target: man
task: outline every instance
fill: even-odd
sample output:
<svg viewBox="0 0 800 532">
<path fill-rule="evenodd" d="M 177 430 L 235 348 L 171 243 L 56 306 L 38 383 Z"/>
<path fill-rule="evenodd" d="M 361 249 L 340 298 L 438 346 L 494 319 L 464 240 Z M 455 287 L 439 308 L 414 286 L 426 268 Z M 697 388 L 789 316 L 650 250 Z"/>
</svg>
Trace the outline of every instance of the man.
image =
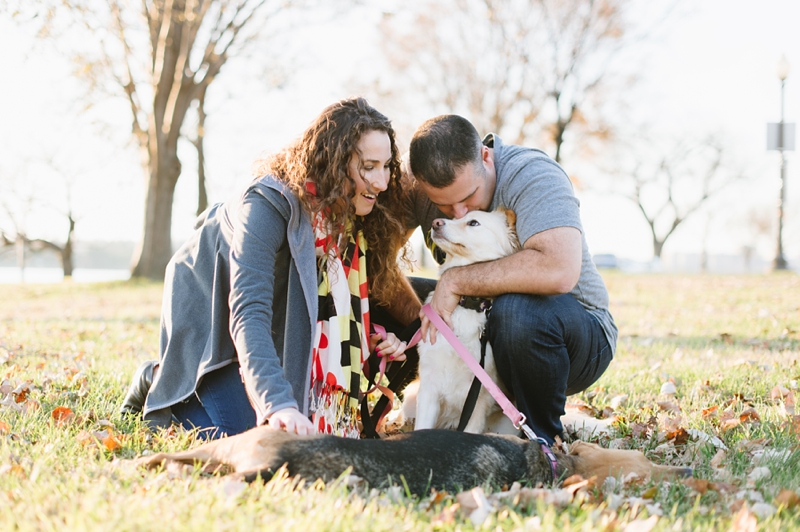
<svg viewBox="0 0 800 532">
<path fill-rule="evenodd" d="M 494 298 L 488 321 L 488 333 L 498 373 L 533 431 L 552 444 L 555 436 L 561 434 L 566 396 L 586 389 L 602 375 L 613 357 L 618 331 L 608 310 L 608 296 L 604 283 L 592 261 L 582 230 L 578 202 L 565 171 L 542 151 L 504 144 L 498 136 L 490 133 L 483 141 L 470 121 L 455 115 L 443 115 L 427 121 L 416 130 L 409 148 L 409 167 L 417 182 L 410 207 L 409 230 L 420 225 L 430 247 L 430 225 L 436 217 L 460 218 L 472 210 L 492 210 L 501 205 L 516 211 L 516 229 L 524 249 L 499 260 L 446 270 L 437 283 L 431 305 L 447 323 L 462 296 Z M 421 315 L 423 335 L 435 340 L 435 331 L 425 316 Z"/>
</svg>

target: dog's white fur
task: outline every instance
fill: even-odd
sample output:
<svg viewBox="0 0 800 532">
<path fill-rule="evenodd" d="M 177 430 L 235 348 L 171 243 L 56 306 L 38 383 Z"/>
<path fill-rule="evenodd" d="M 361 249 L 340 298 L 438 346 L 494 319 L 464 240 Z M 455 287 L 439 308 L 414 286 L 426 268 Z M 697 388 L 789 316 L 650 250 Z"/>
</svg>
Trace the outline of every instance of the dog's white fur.
<svg viewBox="0 0 800 532">
<path fill-rule="evenodd" d="M 419 365 L 420 386 L 416 398 L 416 417 L 415 430 L 434 428 L 455 429 L 458 425 L 462 411 L 474 374 L 442 335 L 438 334 L 436 344 L 421 340 L 419 347 L 420 360 Z M 440 273 L 450 268 L 499 259 L 518 251 L 520 247 L 514 227 L 515 215 L 512 211 L 500 208 L 492 212 L 474 211 L 459 219 L 452 220 L 436 219 L 432 231 L 432 237 L 437 246 L 448 255 L 440 269 Z M 486 324 L 486 313 L 459 307 L 450 315 L 454 333 L 476 359 L 480 361 L 480 336 Z M 472 433 L 486 433 L 488 420 L 500 412 L 499 407 L 486 388 L 482 386 L 476 405 L 465 431 Z M 486 350 L 485 369 L 495 382 L 500 385 L 491 349 L 488 344 Z"/>
</svg>

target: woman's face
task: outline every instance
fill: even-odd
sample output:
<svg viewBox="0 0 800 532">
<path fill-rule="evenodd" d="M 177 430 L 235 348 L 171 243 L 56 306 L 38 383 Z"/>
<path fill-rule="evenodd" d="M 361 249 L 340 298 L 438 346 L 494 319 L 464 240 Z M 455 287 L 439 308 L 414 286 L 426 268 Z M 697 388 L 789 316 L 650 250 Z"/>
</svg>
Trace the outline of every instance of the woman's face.
<svg viewBox="0 0 800 532">
<path fill-rule="evenodd" d="M 390 177 L 390 171 L 389 164 L 392 156 L 390 139 L 386 131 L 372 130 L 363 134 L 358 142 L 356 152 L 352 156 L 348 166 L 349 174 L 354 181 L 356 186 L 353 201 L 356 215 L 365 216 L 371 212 L 377 200 L 377 195 L 387 189 Z"/>
</svg>

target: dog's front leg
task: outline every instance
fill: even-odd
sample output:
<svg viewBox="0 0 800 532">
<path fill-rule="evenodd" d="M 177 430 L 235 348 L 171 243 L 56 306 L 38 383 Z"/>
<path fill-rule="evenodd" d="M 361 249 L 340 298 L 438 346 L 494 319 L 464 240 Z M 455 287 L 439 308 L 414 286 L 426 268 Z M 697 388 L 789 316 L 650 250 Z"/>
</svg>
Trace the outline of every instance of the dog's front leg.
<svg viewBox="0 0 800 532">
<path fill-rule="evenodd" d="M 464 429 L 464 432 L 476 434 L 481 434 L 486 432 L 487 419 L 490 413 L 491 407 L 494 401 L 488 393 L 485 388 L 482 388 L 480 394 L 470 418 Z"/>
<path fill-rule="evenodd" d="M 437 393 L 429 387 L 425 387 L 421 381 L 417 397 L 417 410 L 414 430 L 431 429 L 436 427 L 436 423 L 439 417 L 440 411 L 440 405 Z"/>
</svg>

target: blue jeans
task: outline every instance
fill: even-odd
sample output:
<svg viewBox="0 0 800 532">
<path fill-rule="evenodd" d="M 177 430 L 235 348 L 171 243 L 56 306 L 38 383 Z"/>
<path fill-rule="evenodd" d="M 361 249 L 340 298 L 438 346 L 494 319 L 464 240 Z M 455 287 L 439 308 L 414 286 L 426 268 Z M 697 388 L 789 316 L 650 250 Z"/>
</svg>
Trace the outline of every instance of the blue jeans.
<svg viewBox="0 0 800 532">
<path fill-rule="evenodd" d="M 560 435 L 563 429 L 560 418 L 564 413 L 566 396 L 583 391 L 600 378 L 614 356 L 598 320 L 592 315 L 571 295 L 541 296 L 522 294 L 506 294 L 495 298 L 488 320 L 488 334 L 499 376 L 516 403 L 517 407 L 527 418 L 527 423 L 536 434 L 552 444 L 556 435 Z"/>
<path fill-rule="evenodd" d="M 184 401 L 171 406 L 174 421 L 180 424 L 187 429 L 200 428 L 197 438 L 206 440 L 238 434 L 256 426 L 256 414 L 249 401 L 239 371 L 239 364 L 235 362 L 204 375 L 195 393 Z"/>
</svg>

